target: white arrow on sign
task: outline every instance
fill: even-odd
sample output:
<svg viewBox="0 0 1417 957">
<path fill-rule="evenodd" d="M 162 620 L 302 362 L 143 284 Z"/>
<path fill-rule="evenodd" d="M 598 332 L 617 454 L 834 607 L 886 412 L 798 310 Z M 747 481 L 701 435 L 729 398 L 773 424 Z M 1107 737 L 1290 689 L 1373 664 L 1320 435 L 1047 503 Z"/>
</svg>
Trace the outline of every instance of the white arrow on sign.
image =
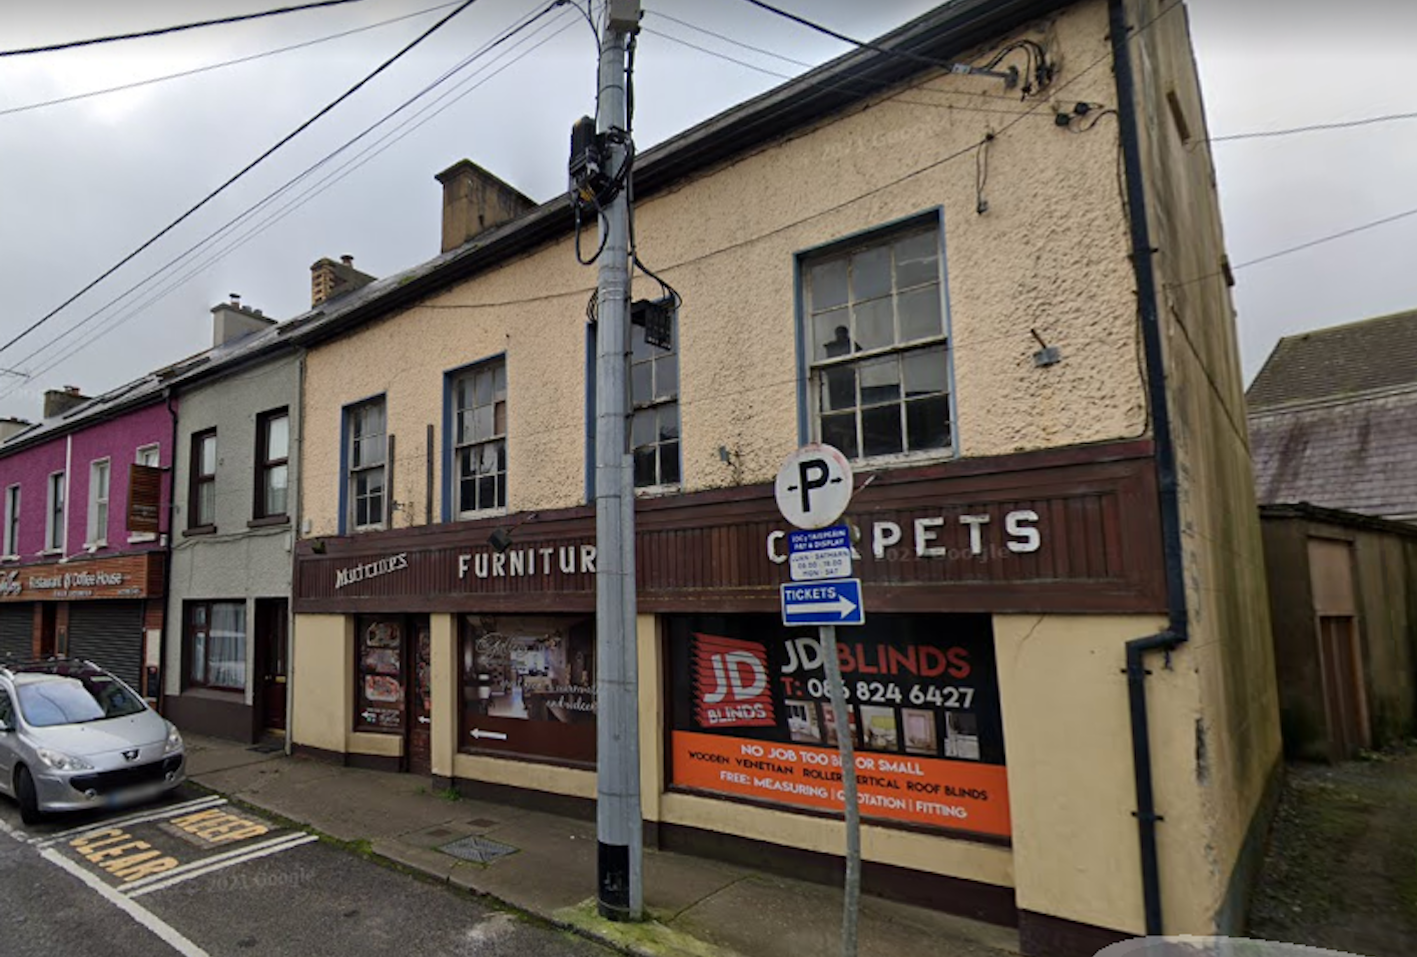
<svg viewBox="0 0 1417 957">
<path fill-rule="evenodd" d="M 507 733 L 489 731 L 485 731 L 475 728 L 469 734 L 476 739 L 485 738 L 499 740 L 507 740 Z"/>
<path fill-rule="evenodd" d="M 798 604 L 790 606 L 790 614 L 793 616 L 829 613 L 837 613 L 840 618 L 846 618 L 857 608 L 856 604 L 843 596 L 838 596 L 834 601 L 826 602 Z"/>
<path fill-rule="evenodd" d="M 360 714 L 364 721 L 368 723 L 372 723 L 377 719 L 377 714 L 371 710 L 366 710 Z"/>
</svg>

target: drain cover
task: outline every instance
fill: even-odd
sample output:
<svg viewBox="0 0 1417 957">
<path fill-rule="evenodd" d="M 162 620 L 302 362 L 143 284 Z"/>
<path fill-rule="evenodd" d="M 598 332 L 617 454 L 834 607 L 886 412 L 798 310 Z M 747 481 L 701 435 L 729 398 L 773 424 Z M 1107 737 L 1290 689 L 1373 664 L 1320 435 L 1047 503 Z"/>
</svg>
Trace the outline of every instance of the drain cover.
<svg viewBox="0 0 1417 957">
<path fill-rule="evenodd" d="M 434 828 L 424 833 L 431 838 L 444 838 L 452 836 L 456 832 L 447 828 Z"/>
<path fill-rule="evenodd" d="M 497 821 L 485 818 L 479 818 L 468 821 L 469 826 L 484 828 L 488 828 L 496 826 L 498 823 Z"/>
<path fill-rule="evenodd" d="M 464 860 L 477 863 L 489 863 L 496 859 L 516 852 L 518 848 L 478 836 L 471 836 L 441 846 L 439 850 Z"/>
</svg>

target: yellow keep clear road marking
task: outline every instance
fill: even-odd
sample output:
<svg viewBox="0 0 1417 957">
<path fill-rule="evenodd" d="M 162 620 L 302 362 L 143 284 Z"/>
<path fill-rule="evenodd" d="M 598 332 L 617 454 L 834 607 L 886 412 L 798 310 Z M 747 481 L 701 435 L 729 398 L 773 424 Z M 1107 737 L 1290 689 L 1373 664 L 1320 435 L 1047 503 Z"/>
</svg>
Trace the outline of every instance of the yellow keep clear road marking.
<svg viewBox="0 0 1417 957">
<path fill-rule="evenodd" d="M 176 869 L 184 871 L 232 858 L 244 856 L 246 851 L 235 851 L 212 858 L 195 860 L 180 868 L 178 859 L 154 848 L 149 842 L 136 838 L 124 828 L 115 826 L 90 830 L 68 841 L 69 846 L 85 860 L 126 883 L 148 884 L 157 876 Z M 206 808 L 170 820 L 169 824 L 214 846 L 248 840 L 269 833 L 269 826 L 219 808 Z M 287 835 L 251 849 L 265 851 L 267 845 L 283 845 L 298 835 Z"/>
<path fill-rule="evenodd" d="M 126 882 L 143 877 L 162 873 L 178 866 L 179 860 L 153 848 L 148 842 L 135 839 L 126 831 L 120 828 L 107 828 L 73 839 L 69 843 L 84 859 Z"/>
<path fill-rule="evenodd" d="M 270 827 L 224 810 L 208 809 L 173 819 L 170 823 L 185 832 L 215 845 L 230 843 L 264 835 L 270 831 Z"/>
</svg>

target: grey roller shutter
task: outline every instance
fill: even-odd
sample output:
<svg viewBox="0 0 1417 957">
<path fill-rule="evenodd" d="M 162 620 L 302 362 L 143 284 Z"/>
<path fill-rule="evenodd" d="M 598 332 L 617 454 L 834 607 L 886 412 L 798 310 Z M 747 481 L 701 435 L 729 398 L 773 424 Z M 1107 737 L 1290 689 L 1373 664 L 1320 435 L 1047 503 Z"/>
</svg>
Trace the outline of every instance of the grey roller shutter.
<svg viewBox="0 0 1417 957">
<path fill-rule="evenodd" d="M 33 605 L 28 603 L 0 605 L 0 660 L 27 660 L 33 657 L 33 649 L 32 645 L 34 614 Z"/>
<path fill-rule="evenodd" d="M 86 659 L 116 675 L 136 691 L 141 691 L 144 631 L 143 626 L 143 604 L 139 602 L 96 601 L 92 602 L 71 602 L 69 608 L 68 649 L 70 657 Z"/>
</svg>

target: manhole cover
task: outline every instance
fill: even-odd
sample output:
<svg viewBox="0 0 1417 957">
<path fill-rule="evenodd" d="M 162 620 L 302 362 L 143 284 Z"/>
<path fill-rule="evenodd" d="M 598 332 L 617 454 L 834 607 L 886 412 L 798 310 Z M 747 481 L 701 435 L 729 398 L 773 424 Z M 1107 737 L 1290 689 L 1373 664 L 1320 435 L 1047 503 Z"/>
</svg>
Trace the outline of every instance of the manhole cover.
<svg viewBox="0 0 1417 957">
<path fill-rule="evenodd" d="M 496 826 L 498 822 L 494 820 L 483 818 L 469 820 L 468 825 L 481 828 L 488 828 Z"/>
<path fill-rule="evenodd" d="M 477 863 L 488 863 L 496 859 L 516 852 L 518 848 L 478 836 L 471 836 L 441 846 L 439 850 L 464 860 Z"/>
</svg>

